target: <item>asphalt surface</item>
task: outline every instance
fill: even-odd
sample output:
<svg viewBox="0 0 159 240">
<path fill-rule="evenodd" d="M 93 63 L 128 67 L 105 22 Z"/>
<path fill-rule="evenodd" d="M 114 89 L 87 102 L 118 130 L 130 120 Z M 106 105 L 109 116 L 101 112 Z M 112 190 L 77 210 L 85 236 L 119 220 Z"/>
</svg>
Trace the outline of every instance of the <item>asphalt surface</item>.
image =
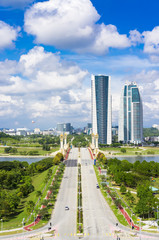
<svg viewBox="0 0 159 240">
<path fill-rule="evenodd" d="M 113 235 L 115 226 L 116 220 L 112 212 L 108 206 L 107 205 L 100 191 L 101 190 L 96 187 L 97 181 L 95 173 L 93 166 L 93 160 L 91 160 L 89 151 L 86 149 L 82 148 L 81 151 L 81 161 L 82 183 L 82 195 L 83 205 L 84 227 L 84 235 L 86 239 L 96 240 L 97 239 L 103 240 L 104 239 L 115 239 Z"/>
<path fill-rule="evenodd" d="M 66 167 L 64 175 L 59 193 L 57 201 L 55 207 L 51 222 L 55 229 L 56 237 L 56 238 L 61 240 L 70 238 L 72 236 L 76 235 L 76 226 L 77 206 L 77 174 L 78 172 L 77 165 L 78 149 L 75 149 L 70 152 L 68 161 L 67 159 Z M 65 206 L 66 206 L 70 209 L 69 210 L 65 210 Z"/>
</svg>

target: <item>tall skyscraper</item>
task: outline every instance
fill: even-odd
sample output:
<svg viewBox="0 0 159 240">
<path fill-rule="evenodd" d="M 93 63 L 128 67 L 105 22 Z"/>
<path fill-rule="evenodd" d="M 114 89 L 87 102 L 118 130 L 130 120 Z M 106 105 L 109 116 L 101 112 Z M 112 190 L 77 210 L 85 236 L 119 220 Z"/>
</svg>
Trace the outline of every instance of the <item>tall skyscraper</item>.
<svg viewBox="0 0 159 240">
<path fill-rule="evenodd" d="M 136 84 L 137 83 L 134 82 L 130 83 L 126 83 L 122 91 L 120 104 L 119 117 L 119 131 L 118 140 L 120 141 L 134 143 L 141 143 L 143 139 L 143 112 L 141 96 L 140 97 L 139 89 Z"/>
<path fill-rule="evenodd" d="M 111 144 L 112 142 L 112 129 L 111 131 L 112 123 L 112 115 L 111 117 L 112 111 L 111 101 L 110 84 L 110 76 L 101 75 L 97 75 L 97 76 L 92 75 L 91 88 L 91 92 L 92 98 L 91 96 L 92 106 L 92 133 L 94 134 L 98 134 L 99 136 L 99 143 L 104 144 Z"/>
</svg>

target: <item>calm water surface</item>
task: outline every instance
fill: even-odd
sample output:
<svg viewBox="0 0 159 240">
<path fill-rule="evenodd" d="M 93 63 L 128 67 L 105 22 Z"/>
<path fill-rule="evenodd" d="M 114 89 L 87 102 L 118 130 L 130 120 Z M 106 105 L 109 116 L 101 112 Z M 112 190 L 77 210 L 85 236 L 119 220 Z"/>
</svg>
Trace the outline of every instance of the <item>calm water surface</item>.
<svg viewBox="0 0 159 240">
<path fill-rule="evenodd" d="M 159 156 L 126 156 L 124 157 L 116 157 L 120 160 L 125 160 L 125 159 L 132 163 L 133 163 L 138 160 L 141 162 L 145 160 L 148 162 L 152 161 L 157 162 L 159 162 Z"/>
<path fill-rule="evenodd" d="M 15 161 L 13 160 L 22 161 L 26 161 L 30 164 L 34 162 L 37 162 L 47 157 L 29 157 L 31 158 L 25 157 L 0 157 L 0 162 L 5 161 Z"/>
<path fill-rule="evenodd" d="M 116 157 L 120 160 L 125 160 L 125 159 L 132 163 L 133 163 L 138 160 L 141 162 L 145 160 L 148 162 L 152 161 L 159 162 L 159 156 L 127 156 L 123 157 Z M 26 161 L 30 164 L 34 162 L 37 162 L 47 157 L 29 157 L 31 158 L 25 157 L 0 157 L 0 162 L 3 161 L 12 161 L 16 160 L 21 161 Z M 112 157 L 115 158 L 115 157 L 116 156 Z"/>
</svg>

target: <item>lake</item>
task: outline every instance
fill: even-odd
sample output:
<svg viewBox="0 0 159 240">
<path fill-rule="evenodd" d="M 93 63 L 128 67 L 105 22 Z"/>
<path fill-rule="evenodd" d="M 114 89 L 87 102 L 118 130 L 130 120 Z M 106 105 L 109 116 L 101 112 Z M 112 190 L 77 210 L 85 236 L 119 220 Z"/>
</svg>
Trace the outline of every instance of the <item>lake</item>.
<svg viewBox="0 0 159 240">
<path fill-rule="evenodd" d="M 133 163 L 138 160 L 141 162 L 145 160 L 148 162 L 152 161 L 157 162 L 159 163 L 159 156 L 154 156 L 156 155 L 152 156 L 129 156 L 121 157 L 117 157 L 117 159 L 122 160 L 127 160 L 132 163 Z M 113 158 L 115 158 L 114 156 Z"/>
<path fill-rule="evenodd" d="M 15 161 L 13 160 L 22 161 L 26 161 L 30 164 L 34 162 L 37 162 L 47 157 L 0 157 L 0 162 L 3 161 Z"/>
<path fill-rule="evenodd" d="M 159 162 L 159 156 L 129 156 L 121 157 L 117 156 L 116 155 L 117 159 L 121 160 L 125 160 L 125 159 L 132 163 L 133 163 L 138 160 L 141 162 L 145 160 L 148 162 L 152 161 Z M 16 160 L 21 161 L 26 161 L 30 164 L 34 162 L 37 162 L 47 157 L 16 157 L 12 156 L 14 157 L 0 157 L 0 162 L 3 161 L 12 161 Z M 115 158 L 115 156 L 112 157 Z"/>
</svg>

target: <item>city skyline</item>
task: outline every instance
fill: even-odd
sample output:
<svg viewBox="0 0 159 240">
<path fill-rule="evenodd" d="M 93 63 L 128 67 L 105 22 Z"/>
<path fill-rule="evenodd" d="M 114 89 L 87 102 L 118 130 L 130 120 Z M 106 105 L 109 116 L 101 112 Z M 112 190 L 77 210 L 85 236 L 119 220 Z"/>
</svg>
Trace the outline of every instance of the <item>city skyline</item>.
<svg viewBox="0 0 159 240">
<path fill-rule="evenodd" d="M 82 126 L 91 121 L 91 87 L 90 78 L 92 74 L 96 75 L 101 74 L 111 76 L 112 102 L 112 121 L 113 125 L 118 125 L 118 115 L 120 96 L 120 90 L 126 81 L 136 81 L 143 97 L 144 123 L 144 127 L 148 127 L 158 123 L 159 119 L 159 81 L 158 77 L 159 73 L 159 25 L 158 12 L 159 2 L 155 0 L 152 5 L 142 0 L 127 1 L 77 0 L 78 1 L 59 0 L 26 0 L 22 1 L 18 0 L 0 0 L 0 100 L 0 126 L 3 127 L 15 128 L 19 126 L 33 128 L 33 120 L 36 126 L 43 129 L 55 126 L 57 122 L 71 122 L 75 127 L 79 125 Z M 141 12 L 142 6 L 145 7 Z"/>
</svg>

